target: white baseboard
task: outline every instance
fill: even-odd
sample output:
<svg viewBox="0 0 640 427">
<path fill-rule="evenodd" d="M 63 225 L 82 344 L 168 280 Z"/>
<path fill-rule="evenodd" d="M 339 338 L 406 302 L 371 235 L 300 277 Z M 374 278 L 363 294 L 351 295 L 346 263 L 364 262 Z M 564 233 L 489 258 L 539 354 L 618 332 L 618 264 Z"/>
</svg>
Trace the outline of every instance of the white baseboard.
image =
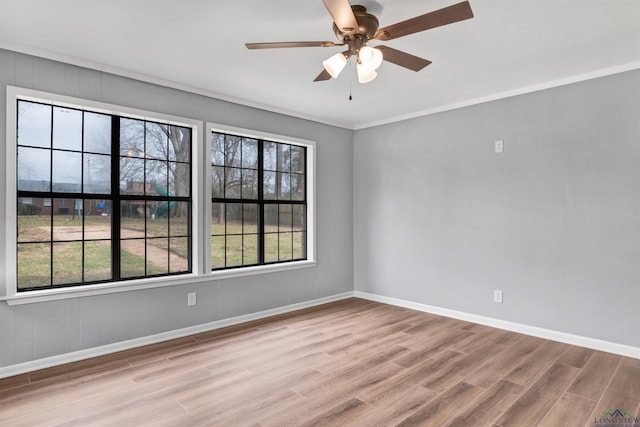
<svg viewBox="0 0 640 427">
<path fill-rule="evenodd" d="M 635 358 L 640 359 L 640 348 L 577 335 L 541 328 L 487 317 L 404 300 L 358 291 L 354 291 L 355 297 L 425 312 L 475 323 L 555 341 Z"/>
<path fill-rule="evenodd" d="M 0 378 L 4 378 L 51 367 L 113 353 L 138 347 L 196 334 L 238 324 L 315 306 L 354 297 L 354 293 L 351 291 L 344 293 L 330 296 L 249 314 L 166 332 L 116 343 L 49 357 L 0 368 Z"/>
</svg>

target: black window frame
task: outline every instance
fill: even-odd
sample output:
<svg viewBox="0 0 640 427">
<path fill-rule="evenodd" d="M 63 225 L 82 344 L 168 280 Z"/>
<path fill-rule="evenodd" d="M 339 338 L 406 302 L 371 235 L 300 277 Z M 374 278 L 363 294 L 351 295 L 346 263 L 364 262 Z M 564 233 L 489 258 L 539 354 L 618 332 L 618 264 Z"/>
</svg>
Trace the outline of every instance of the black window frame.
<svg viewBox="0 0 640 427">
<path fill-rule="evenodd" d="M 135 280 L 189 274 L 193 273 L 193 240 L 194 219 L 193 210 L 194 203 L 193 184 L 194 162 L 199 160 L 193 158 L 193 147 L 195 143 L 193 129 L 188 125 L 174 124 L 161 120 L 133 117 L 112 112 L 104 112 L 75 106 L 61 105 L 54 102 L 16 98 L 16 139 L 15 143 L 16 155 L 16 207 L 19 207 L 21 198 L 40 199 L 54 201 L 59 199 L 70 200 L 82 200 L 82 207 L 85 208 L 85 201 L 110 201 L 111 218 L 110 239 L 85 239 L 85 214 L 82 215 L 82 238 L 71 242 L 80 242 L 82 246 L 82 262 L 81 272 L 83 280 L 77 282 L 54 283 L 54 263 L 53 248 L 58 241 L 54 239 L 54 202 L 50 210 L 50 240 L 19 242 L 19 214 L 16 210 L 16 272 L 19 272 L 19 250 L 21 244 L 48 244 L 50 248 L 49 284 L 32 286 L 20 286 L 18 274 L 16 274 L 16 285 L 15 289 L 17 293 Z M 120 135 L 121 123 L 123 119 L 140 121 L 144 123 L 146 144 L 146 134 L 147 122 L 167 127 L 167 133 L 171 126 L 189 130 L 189 162 L 173 160 L 173 162 L 188 165 L 188 195 L 174 195 L 169 192 L 169 172 L 167 172 L 167 195 L 153 194 L 133 195 L 121 194 L 120 187 L 121 142 Z M 136 240 L 145 240 L 144 274 L 123 276 L 121 259 L 123 238 L 121 234 L 122 210 L 123 203 L 142 200 L 146 203 L 165 203 L 169 206 L 176 203 L 186 204 L 186 233 L 179 235 L 171 235 L 171 220 L 167 217 L 167 246 L 173 238 L 186 239 L 187 269 L 171 272 L 171 251 L 167 249 L 167 273 L 150 274 L 148 270 L 147 246 L 146 241 L 150 239 L 147 233 L 148 218 L 146 211 L 143 215 L 145 224 L 144 237 Z M 84 191 L 84 159 L 81 165 L 81 185 L 80 192 L 54 191 L 53 162 L 54 152 L 68 152 L 83 155 L 108 154 L 85 151 L 85 113 L 100 114 L 111 118 L 110 175 L 110 192 L 95 192 L 89 193 Z M 20 147 L 31 148 L 21 144 L 18 138 L 20 121 L 20 102 L 43 105 L 51 108 L 50 141 L 49 147 L 30 147 L 50 150 L 50 163 L 48 190 L 21 190 L 19 182 L 18 153 Z M 55 148 L 53 142 L 55 125 L 53 117 L 56 108 L 82 112 L 82 145 L 79 151 Z M 111 278 L 85 281 L 85 242 L 102 240 L 110 240 L 111 270 Z M 143 181 L 146 188 L 146 158 L 143 153 L 145 168 Z M 167 171 L 172 160 L 166 158 Z"/>
<path fill-rule="evenodd" d="M 308 163 L 309 147 L 303 144 L 297 144 L 293 142 L 285 142 L 267 138 L 243 136 L 227 131 L 211 129 L 209 135 L 208 144 L 213 145 L 212 139 L 214 134 L 229 137 L 257 141 L 257 198 L 243 198 L 241 189 L 241 197 L 226 197 L 227 186 L 223 183 L 222 187 L 225 194 L 221 197 L 213 195 L 213 183 L 211 195 L 212 214 L 208 221 L 213 222 L 214 212 L 213 205 L 217 204 L 224 209 L 230 204 L 242 205 L 243 209 L 241 229 L 244 230 L 244 205 L 257 205 L 257 261 L 253 263 L 227 264 L 227 245 L 225 244 L 224 265 L 215 265 L 211 253 L 211 272 L 218 272 L 260 266 L 276 265 L 309 260 L 308 237 L 309 229 L 308 200 L 309 194 L 308 185 Z M 265 186 L 264 180 L 265 172 L 264 149 L 265 144 L 276 144 L 301 149 L 303 154 L 302 171 L 288 171 L 267 169 L 267 172 L 276 172 L 276 182 L 278 182 L 277 176 L 280 172 L 302 177 L 301 187 L 303 191 L 303 199 L 279 199 L 276 193 L 275 199 L 265 198 Z M 302 210 L 302 225 L 301 230 L 280 231 L 280 208 L 286 206 L 299 206 Z M 278 213 L 278 231 L 267 231 L 266 216 L 265 211 L 268 206 L 276 206 Z M 278 260 L 267 260 L 266 240 L 268 235 L 278 235 Z M 291 234 L 291 257 L 286 259 L 280 259 L 280 237 L 284 234 Z M 224 237 L 233 236 L 253 235 L 255 233 L 227 233 L 227 220 L 228 216 L 225 212 L 224 234 L 215 234 L 212 228 L 210 235 L 212 251 L 214 242 L 216 238 Z M 210 175 L 215 167 L 224 169 L 223 177 L 227 178 L 226 169 L 255 169 L 227 165 L 225 152 L 225 165 L 214 164 L 213 155 L 209 157 Z M 302 248 L 300 257 L 295 256 L 293 240 L 296 233 L 300 234 Z"/>
</svg>

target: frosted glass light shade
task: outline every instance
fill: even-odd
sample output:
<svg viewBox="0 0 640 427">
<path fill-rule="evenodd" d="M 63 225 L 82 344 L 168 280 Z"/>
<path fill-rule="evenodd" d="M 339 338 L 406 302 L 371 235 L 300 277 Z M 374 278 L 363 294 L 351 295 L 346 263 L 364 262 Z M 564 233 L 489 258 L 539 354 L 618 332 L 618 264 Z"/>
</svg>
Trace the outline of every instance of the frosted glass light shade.
<svg viewBox="0 0 640 427">
<path fill-rule="evenodd" d="M 376 70 L 382 64 L 383 58 L 382 52 L 380 50 L 366 46 L 363 46 L 359 51 L 359 62 L 368 68 L 372 70 Z"/>
<path fill-rule="evenodd" d="M 342 53 L 338 53 L 327 59 L 327 60 L 323 61 L 323 65 L 325 69 L 333 78 L 337 78 L 338 76 L 344 68 L 347 62 L 347 60 Z"/>
<path fill-rule="evenodd" d="M 367 66 L 359 63 L 358 62 L 357 67 L 358 79 L 359 83 L 367 83 L 373 80 L 377 77 L 377 72 L 373 69 L 368 68 Z"/>
</svg>

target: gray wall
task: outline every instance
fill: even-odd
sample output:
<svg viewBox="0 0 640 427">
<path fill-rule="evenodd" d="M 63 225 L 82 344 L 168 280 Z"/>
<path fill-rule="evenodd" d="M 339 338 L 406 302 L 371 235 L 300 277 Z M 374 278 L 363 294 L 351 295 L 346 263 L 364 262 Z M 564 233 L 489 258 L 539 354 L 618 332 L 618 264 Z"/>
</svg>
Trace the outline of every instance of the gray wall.
<svg viewBox="0 0 640 427">
<path fill-rule="evenodd" d="M 0 367 L 145 336 L 347 292 L 353 289 L 352 194 L 352 131 L 250 108 L 210 98 L 70 65 L 7 51 L 0 49 L 0 142 L 6 139 L 6 84 L 207 121 L 317 141 L 317 267 L 207 283 L 129 292 L 10 307 L 0 301 Z M 5 175 L 1 173 L 0 181 L 0 225 L 5 221 Z M 186 293 L 197 290 L 198 305 L 186 308 Z M 0 231 L 0 259 L 4 259 L 4 227 Z M 0 166 L 5 164 L 4 142 L 0 151 Z"/>
<path fill-rule="evenodd" d="M 355 216 L 354 223 L 354 278 L 356 290 L 633 346 L 640 345 L 640 70 L 624 73 L 360 131 L 355 134 L 354 153 Z M 492 303 L 493 289 L 504 290 L 504 304 Z M 504 140 L 504 154 L 494 154 L 494 140 Z"/>
</svg>

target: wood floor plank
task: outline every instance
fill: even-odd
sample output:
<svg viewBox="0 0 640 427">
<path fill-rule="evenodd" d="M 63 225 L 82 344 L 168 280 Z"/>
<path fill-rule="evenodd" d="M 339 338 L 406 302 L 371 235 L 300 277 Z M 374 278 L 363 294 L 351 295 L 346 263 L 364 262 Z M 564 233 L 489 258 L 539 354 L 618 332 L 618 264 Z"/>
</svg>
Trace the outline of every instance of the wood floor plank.
<svg viewBox="0 0 640 427">
<path fill-rule="evenodd" d="M 543 372 L 547 371 L 567 349 L 571 347 L 570 345 L 552 341 L 546 341 L 523 361 L 504 377 L 505 380 L 525 386 L 529 386 L 537 380 Z"/>
<path fill-rule="evenodd" d="M 558 402 L 554 405 L 546 416 L 539 425 L 539 427 L 555 427 L 559 426 L 566 427 L 580 427 L 584 426 L 585 422 L 590 419 L 590 415 L 594 409 L 596 402 L 570 393 L 565 393 Z"/>
<path fill-rule="evenodd" d="M 348 425 L 353 427 L 366 426 L 394 426 L 415 412 L 427 403 L 439 395 L 438 394 L 419 385 L 411 387 L 396 388 L 395 392 L 389 392 L 376 401 L 371 411 L 362 417 Z"/>
<path fill-rule="evenodd" d="M 588 362 L 595 352 L 595 350 L 585 348 L 576 346 L 571 346 L 560 358 L 557 362 L 571 366 L 581 368 Z"/>
<path fill-rule="evenodd" d="M 0 426 L 44 427 L 78 425 L 155 427 L 213 425 L 258 427 L 316 425 L 383 426 L 402 425 L 490 425 L 499 426 L 572 425 L 580 421 L 592 427 L 591 416 L 619 406 L 633 414 L 640 412 L 640 361 L 413 310 L 353 298 L 160 343 L 0 380 Z"/>
<path fill-rule="evenodd" d="M 448 421 L 479 396 L 484 390 L 463 382 L 460 382 L 435 399 L 425 405 L 415 413 L 406 418 L 398 424 L 399 427 L 418 426 L 428 426 L 441 427 Z"/>
<path fill-rule="evenodd" d="M 495 384 L 508 373 L 528 359 L 531 354 L 545 343 L 543 339 L 532 337 L 525 337 L 512 345 L 509 351 L 505 351 L 495 357 L 492 358 L 465 378 L 465 382 L 484 388 L 489 388 Z"/>
<path fill-rule="evenodd" d="M 506 381 L 499 381 L 492 387 L 481 395 L 477 401 L 471 407 L 454 418 L 445 425 L 448 427 L 461 427 L 490 425 L 500 417 L 513 403 L 522 393 L 525 387 Z"/>
<path fill-rule="evenodd" d="M 533 426 L 542 421 L 549 411 L 560 397 L 566 390 L 578 373 L 579 369 L 560 364 L 554 364 L 499 418 L 496 424 L 505 427 L 510 427 Z"/>
<path fill-rule="evenodd" d="M 300 425 L 300 427 L 312 427 L 335 426 L 343 425 L 362 417 L 367 412 L 371 410 L 371 407 L 365 403 L 355 398 L 353 398 L 315 417 Z"/>
<path fill-rule="evenodd" d="M 640 405 L 640 367 L 630 366 L 621 363 L 617 368 L 609 384 L 592 414 L 592 418 L 601 416 L 605 411 L 619 409 L 623 409 L 635 416 L 640 414 L 633 413 Z"/>
<path fill-rule="evenodd" d="M 570 387 L 568 391 L 573 394 L 575 394 L 590 400 L 598 401 L 603 393 L 605 388 L 610 381 L 621 360 L 621 356 L 603 352 L 596 352 L 582 370 L 574 382 Z"/>
</svg>

